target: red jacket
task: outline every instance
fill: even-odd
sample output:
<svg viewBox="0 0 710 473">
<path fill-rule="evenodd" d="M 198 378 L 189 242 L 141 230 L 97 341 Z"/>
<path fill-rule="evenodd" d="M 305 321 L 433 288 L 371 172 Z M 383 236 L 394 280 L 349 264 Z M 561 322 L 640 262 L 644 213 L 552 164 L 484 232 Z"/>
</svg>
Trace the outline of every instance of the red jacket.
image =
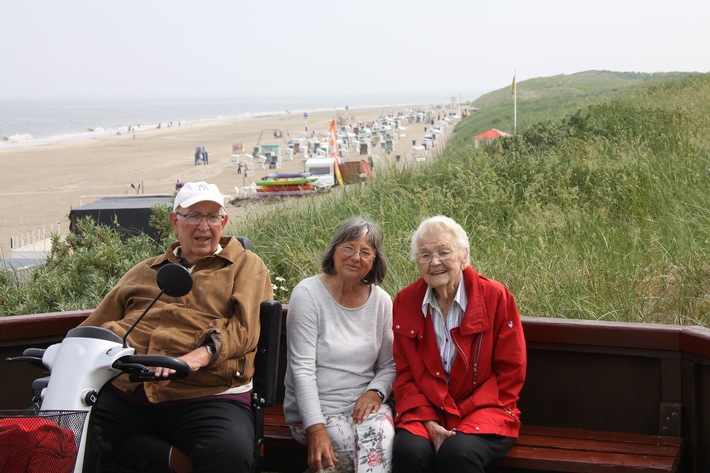
<svg viewBox="0 0 710 473">
<path fill-rule="evenodd" d="M 510 437 L 518 437 L 520 421 L 517 403 L 525 379 L 526 367 L 526 346 L 521 322 L 513 296 L 501 283 L 481 276 L 469 266 L 462 272 L 468 301 L 460 327 L 451 330 L 452 338 L 458 350 L 447 383 L 437 344 L 431 317 L 424 317 L 421 308 L 427 285 L 422 278 L 400 291 L 394 301 L 393 309 L 394 355 L 396 370 L 394 393 L 396 405 L 396 427 L 405 429 L 416 435 L 429 438 L 423 421 L 434 420 L 447 429 L 476 434 L 495 434 Z"/>
</svg>

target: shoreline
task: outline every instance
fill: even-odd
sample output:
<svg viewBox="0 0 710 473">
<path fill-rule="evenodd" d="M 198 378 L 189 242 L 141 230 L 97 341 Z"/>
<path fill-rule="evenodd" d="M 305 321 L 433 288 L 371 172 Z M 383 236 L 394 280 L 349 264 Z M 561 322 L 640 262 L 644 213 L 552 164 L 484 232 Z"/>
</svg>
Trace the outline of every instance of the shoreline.
<svg viewBox="0 0 710 473">
<path fill-rule="evenodd" d="M 203 180 L 217 185 L 225 196 L 234 195 L 238 187 L 248 185 L 273 172 L 303 172 L 304 159 L 299 155 L 290 161 L 283 160 L 280 170 L 257 169 L 254 176 L 249 178 L 237 173 L 231 161 L 232 143 L 243 143 L 248 154 L 262 136 L 262 143 L 275 142 L 270 132 L 275 129 L 284 130 L 292 138 L 315 131 L 319 134 L 326 134 L 331 120 L 344 109 L 310 111 L 307 120 L 296 112 L 203 121 L 177 126 L 147 129 L 134 134 L 112 135 L 88 139 L 31 146 L 0 148 L 0 161 L 5 169 L 0 180 L 0 200 L 3 210 L 0 214 L 0 257 L 10 257 L 10 237 L 17 237 L 59 225 L 61 235 L 68 233 L 70 210 L 80 205 L 82 196 L 135 194 L 139 185 L 144 194 L 173 194 L 177 178 L 187 181 Z M 432 109 L 438 106 L 443 109 L 447 104 L 412 104 L 408 105 L 382 105 L 374 107 L 354 107 L 347 110 L 352 124 L 375 120 L 385 113 L 404 111 L 414 108 Z M 424 134 L 425 122 L 408 125 L 408 136 L 400 139 L 392 153 L 406 157 L 413 139 L 419 143 Z M 209 165 L 194 166 L 194 151 L 196 146 L 205 146 L 209 154 Z M 259 203 L 228 207 L 238 226 L 239 218 Z M 350 152 L 348 160 L 361 159 Z"/>
<path fill-rule="evenodd" d="M 272 117 L 295 114 L 328 112 L 343 113 L 365 109 L 413 107 L 431 106 L 446 103 L 441 101 L 414 100 L 410 97 L 401 97 L 402 101 L 396 103 L 380 102 L 381 97 L 353 97 L 355 102 L 364 102 L 354 106 L 340 106 L 324 105 L 324 97 L 310 98 L 312 105 L 308 105 L 291 97 L 285 97 L 278 106 L 273 103 L 255 105 L 250 98 L 228 98 L 223 105 L 215 109 L 214 98 L 207 99 L 206 112 L 187 104 L 200 99 L 190 99 L 179 108 L 168 111 L 165 105 L 166 99 L 156 99 L 156 112 L 146 113 L 144 109 L 136 108 L 135 100 L 119 101 L 112 99 L 100 100 L 98 104 L 110 108 L 122 103 L 113 117 L 101 113 L 100 109 L 78 113 L 70 105 L 73 101 L 57 99 L 48 103 L 55 105 L 59 112 L 49 112 L 39 110 L 24 110 L 25 103 L 36 104 L 35 101 L 19 101 L 15 103 L 0 99 L 0 106 L 6 105 L 11 112 L 16 105 L 19 111 L 13 112 L 28 117 L 21 120 L 24 126 L 0 110 L 0 150 L 84 140 L 124 134 L 133 131 L 141 132 L 155 128 L 178 124 L 189 125 L 230 120 L 241 120 L 253 118 Z M 37 125 L 44 122 L 55 124 L 40 126 L 40 130 L 33 129 L 32 123 Z M 61 112 L 62 106 L 68 109 L 60 120 L 55 114 Z M 88 117 L 83 114 L 93 115 Z"/>
</svg>

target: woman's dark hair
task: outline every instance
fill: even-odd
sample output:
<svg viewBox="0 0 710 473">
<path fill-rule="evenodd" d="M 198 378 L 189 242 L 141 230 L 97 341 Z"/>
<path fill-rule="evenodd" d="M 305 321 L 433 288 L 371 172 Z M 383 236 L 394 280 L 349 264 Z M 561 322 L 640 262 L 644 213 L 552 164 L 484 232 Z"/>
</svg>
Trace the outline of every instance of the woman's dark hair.
<svg viewBox="0 0 710 473">
<path fill-rule="evenodd" d="M 351 241 L 359 239 L 364 236 L 367 236 L 368 242 L 375 252 L 372 268 L 368 274 L 363 278 L 363 282 L 370 284 L 374 283 L 379 285 L 385 278 L 387 271 L 387 265 L 382 250 L 382 231 L 379 226 L 372 222 L 360 217 L 352 217 L 341 224 L 332 238 L 327 248 L 322 257 L 321 266 L 323 272 L 332 275 L 336 274 L 334 262 L 334 255 L 335 251 L 339 245 L 347 241 Z"/>
</svg>

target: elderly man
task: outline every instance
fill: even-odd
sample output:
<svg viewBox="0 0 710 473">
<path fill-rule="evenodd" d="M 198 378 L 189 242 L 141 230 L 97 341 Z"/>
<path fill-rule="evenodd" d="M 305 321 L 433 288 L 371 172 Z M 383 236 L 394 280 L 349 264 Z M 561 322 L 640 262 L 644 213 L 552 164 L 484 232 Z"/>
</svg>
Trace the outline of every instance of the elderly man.
<svg viewBox="0 0 710 473">
<path fill-rule="evenodd" d="M 258 256 L 244 249 L 236 238 L 222 238 L 223 231 L 228 221 L 223 198 L 216 185 L 200 182 L 187 182 L 178 192 L 169 218 L 178 241 L 170 244 L 164 254 L 141 262 L 127 272 L 83 325 L 102 326 L 122 337 L 159 291 L 156 281 L 157 270 L 165 264 L 176 263 L 187 267 L 193 276 L 193 290 L 184 297 L 162 296 L 127 338 L 137 353 L 173 356 L 186 361 L 192 373 L 183 380 L 158 379 L 154 382 L 139 384 L 120 376 L 101 394 L 94 416 L 95 424 L 101 427 L 103 440 L 115 446 L 111 454 L 120 462 L 125 460 L 126 450 L 130 451 L 130 463 L 139 460 L 137 453 L 125 447 L 144 435 L 166 439 L 151 447 L 143 460 L 149 464 L 147 471 L 169 471 L 179 469 L 179 464 L 192 464 L 195 472 L 250 471 L 253 463 L 254 429 L 250 401 L 255 352 L 259 335 L 259 308 L 261 301 L 272 298 L 272 288 L 268 270 Z M 168 377 L 169 370 L 157 367 L 156 378 Z"/>
</svg>

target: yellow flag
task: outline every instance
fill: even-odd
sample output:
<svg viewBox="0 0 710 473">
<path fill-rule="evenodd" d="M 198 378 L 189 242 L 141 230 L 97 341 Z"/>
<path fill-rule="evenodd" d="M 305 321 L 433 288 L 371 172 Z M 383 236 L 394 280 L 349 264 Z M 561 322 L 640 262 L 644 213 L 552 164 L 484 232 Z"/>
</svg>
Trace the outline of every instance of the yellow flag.
<svg viewBox="0 0 710 473">
<path fill-rule="evenodd" d="M 515 95 L 516 82 L 515 81 L 515 76 L 514 76 L 512 81 L 511 88 L 511 95 Z"/>
</svg>

